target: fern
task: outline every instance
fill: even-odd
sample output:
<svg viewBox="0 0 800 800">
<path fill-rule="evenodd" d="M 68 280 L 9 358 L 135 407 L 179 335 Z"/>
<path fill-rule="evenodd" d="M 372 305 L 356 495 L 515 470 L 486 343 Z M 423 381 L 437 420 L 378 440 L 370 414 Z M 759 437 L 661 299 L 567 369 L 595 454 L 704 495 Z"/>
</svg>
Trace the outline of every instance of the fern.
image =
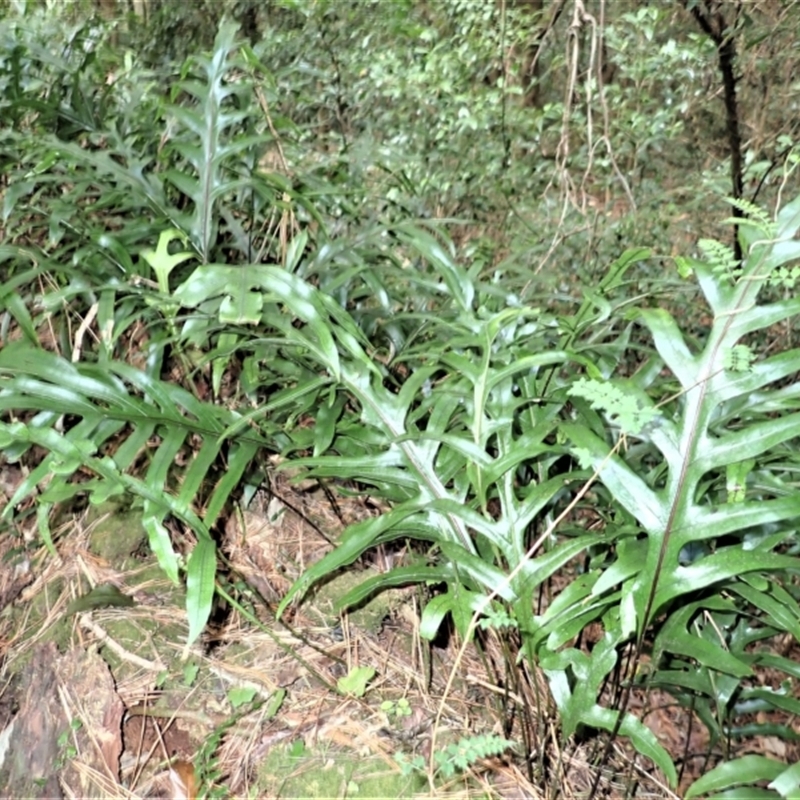
<svg viewBox="0 0 800 800">
<path fill-rule="evenodd" d="M 752 350 L 749 346 L 742 344 L 737 344 L 725 351 L 723 362 L 724 369 L 734 372 L 747 372 L 751 370 L 755 356 Z"/>
<path fill-rule="evenodd" d="M 731 281 L 737 280 L 741 273 L 740 265 L 732 249 L 716 240 L 710 239 L 700 239 L 698 245 L 705 257 L 710 268 L 715 275 L 719 275 L 727 277 Z"/>
<path fill-rule="evenodd" d="M 252 323 L 260 320 L 262 296 L 248 290 L 247 268 L 233 267 L 208 314 L 177 324 L 180 297 L 171 292 L 174 273 L 191 273 L 193 256 L 205 264 L 219 251 L 220 218 L 226 221 L 225 238 L 248 256 L 251 249 L 238 221 L 223 205 L 243 189 L 241 161 L 263 141 L 246 134 L 252 105 L 238 102 L 250 90 L 246 80 L 234 79 L 237 25 L 221 25 L 212 55 L 190 59 L 174 88 L 182 104 L 167 107 L 173 123 L 160 142 L 158 165 L 153 158 L 159 130 L 148 140 L 109 130 L 103 150 L 45 135 L 19 149 L 26 160 L 12 178 L 5 209 L 7 228 L 23 230 L 28 240 L 47 240 L 46 232 L 28 232 L 31 195 L 50 233 L 48 253 L 20 248 L 0 250 L 0 259 L 32 260 L 37 268 L 19 273 L 0 290 L 0 307 L 15 319 L 25 339 L 5 344 L 0 351 L 0 413 L 0 441 L 7 461 L 19 461 L 34 446 L 45 450 L 4 509 L 6 520 L 30 497 L 38 498 L 37 517 L 43 542 L 55 552 L 47 515 L 58 505 L 80 494 L 96 504 L 121 491 L 138 495 L 144 507 L 143 521 L 153 553 L 173 583 L 185 569 L 190 640 L 200 635 L 210 612 L 216 577 L 216 546 L 209 532 L 260 448 L 278 449 L 271 436 L 280 426 L 264 420 L 258 432 L 236 410 L 201 401 L 187 390 L 160 379 L 169 346 L 177 360 L 191 369 L 178 337 L 208 349 L 218 342 L 212 365 L 212 386 L 216 394 L 236 337 L 215 323 Z M 195 532 L 197 543 L 184 565 L 175 552 L 164 520 L 170 514 Z M 294 413 L 301 414 L 324 382 L 314 375 L 298 389 L 296 372 L 289 376 Z M 85 316 L 87 304 L 92 306 L 80 333 L 87 341 L 77 343 L 58 311 Z M 175 479 L 174 459 L 181 450 L 191 455 L 179 484 Z M 270 399 L 282 406 L 285 375 L 273 381 Z M 140 369 L 129 366 L 124 348 L 143 348 Z M 57 287 L 40 298 L 30 288 L 43 272 L 49 276 L 41 285 Z M 275 194 L 265 178 L 253 193 L 267 202 Z M 72 347 L 74 363 L 49 350 Z M 46 347 L 38 339 L 44 328 L 55 330 Z M 171 243 L 177 239 L 192 246 L 171 253 Z M 260 350 L 262 360 L 274 358 L 275 346 Z M 97 351 L 89 351 L 90 336 L 97 333 Z M 124 225 L 102 222 L 118 218 L 131 221 Z M 147 334 L 130 336 L 136 326 Z M 153 270 L 158 285 L 148 279 Z"/>
<path fill-rule="evenodd" d="M 769 276 L 767 281 L 770 286 L 783 289 L 794 289 L 800 276 L 800 266 L 789 267 L 783 266 L 775 269 Z"/>
<path fill-rule="evenodd" d="M 759 665 L 796 675 L 796 664 L 749 648 L 752 642 L 783 631 L 800 637 L 800 603 L 782 584 L 785 573 L 798 570 L 795 520 L 800 516 L 800 501 L 794 486 L 794 443 L 800 435 L 800 413 L 796 403 L 800 350 L 795 349 L 757 361 L 741 339 L 800 314 L 800 298 L 759 303 L 765 276 L 800 258 L 800 197 L 779 212 L 774 240 L 764 241 L 752 226 L 740 227 L 747 257 L 733 286 L 729 280 L 735 264 L 728 247 L 705 241 L 710 263 L 694 262 L 694 271 L 713 314 L 713 323 L 700 352 L 685 339 L 677 321 L 664 309 L 645 309 L 640 315 L 658 350 L 637 372 L 642 381 L 668 368 L 682 386 L 678 401 L 663 409 L 657 424 L 640 429 L 641 447 L 610 452 L 610 436 L 585 412 L 561 428 L 582 458 L 589 456 L 606 489 L 640 534 L 619 541 L 612 565 L 573 596 L 601 609 L 603 596 L 617 597 L 617 607 L 603 617 L 604 637 L 588 655 L 572 648 L 541 658 L 567 734 L 581 723 L 625 734 L 630 721 L 596 704 L 603 682 L 617 664 L 617 647 L 632 637 L 641 645 L 646 635 L 654 638 L 651 679 L 680 693 L 692 687 L 690 702 L 707 722 L 726 712 L 728 700 L 740 696 L 744 714 L 747 685 Z M 558 614 L 553 615 L 549 644 L 566 643 L 575 629 L 567 621 L 557 628 Z M 623 398 L 583 383 L 578 394 L 608 405 Z M 726 719 L 718 720 L 716 736 L 731 730 Z M 780 688 L 768 690 L 777 707 Z M 726 701 L 720 701 L 719 686 L 724 684 Z"/>
<path fill-rule="evenodd" d="M 775 239 L 777 232 L 777 227 L 774 221 L 770 219 L 766 211 L 760 207 L 744 198 L 725 197 L 726 201 L 744 214 L 746 218 L 747 223 L 759 231 L 762 236 L 767 239 Z M 727 224 L 742 224 L 742 218 L 732 217 L 723 221 Z"/>
<path fill-rule="evenodd" d="M 514 628 L 518 627 L 517 622 L 513 615 L 506 609 L 496 604 L 490 604 L 487 608 L 485 613 L 486 615 L 479 620 L 478 624 L 481 629 L 491 629 Z"/>
<path fill-rule="evenodd" d="M 220 783 L 223 773 L 218 752 L 226 734 L 232 730 L 236 724 L 248 715 L 252 715 L 268 703 L 268 707 L 274 710 L 265 714 L 267 719 L 271 718 L 282 702 L 285 695 L 285 690 L 278 690 L 274 696 L 268 700 L 260 699 L 245 703 L 237 712 L 229 716 L 216 726 L 213 731 L 206 736 L 197 752 L 194 760 L 197 770 L 197 779 L 198 787 L 204 790 L 203 797 L 209 800 L 221 800 L 230 795 Z"/>
<path fill-rule="evenodd" d="M 434 759 L 441 777 L 447 780 L 460 772 L 464 772 L 473 766 L 482 759 L 498 756 L 514 745 L 512 741 L 490 733 L 461 738 L 458 743 L 452 743 L 443 750 L 436 752 Z"/>
<path fill-rule="evenodd" d="M 97 504 L 118 493 L 129 492 L 141 498 L 144 506 L 144 523 L 152 548 L 166 574 L 177 583 L 179 564 L 163 521 L 168 514 L 182 520 L 199 538 L 187 564 L 187 606 L 191 640 L 200 635 L 211 610 L 216 572 L 216 547 L 209 531 L 259 449 L 270 445 L 268 438 L 248 430 L 235 434 L 241 416 L 226 408 L 200 402 L 187 391 L 123 364 L 111 363 L 104 370 L 90 364 L 76 365 L 21 340 L 0 349 L 0 411 L 22 412 L 28 409 L 39 413 L 27 423 L 0 423 L 0 445 L 9 461 L 17 461 L 33 446 L 44 447 L 48 455 L 30 471 L 2 511 L 7 520 L 27 497 L 37 495 L 40 508 L 39 520 L 44 540 L 53 548 L 46 522 L 49 509 L 81 493 Z M 169 491 L 169 473 L 176 454 L 183 448 L 193 452 L 179 487 Z M 213 466 L 224 458 L 226 469 L 200 510 L 197 500 Z M 147 451 L 150 460 L 144 478 L 136 476 L 138 459 Z M 73 419 L 66 433 L 58 429 L 65 413 Z M 93 475 L 90 480 L 76 480 L 83 470 Z M 101 454 L 114 441 L 113 456 Z"/>
<path fill-rule="evenodd" d="M 582 378 L 573 384 L 569 391 L 572 397 L 582 397 L 590 402 L 592 408 L 605 411 L 611 420 L 626 433 L 636 435 L 647 425 L 653 422 L 658 415 L 658 411 L 644 394 L 636 391 L 630 385 L 626 391 L 614 383 Z"/>
</svg>

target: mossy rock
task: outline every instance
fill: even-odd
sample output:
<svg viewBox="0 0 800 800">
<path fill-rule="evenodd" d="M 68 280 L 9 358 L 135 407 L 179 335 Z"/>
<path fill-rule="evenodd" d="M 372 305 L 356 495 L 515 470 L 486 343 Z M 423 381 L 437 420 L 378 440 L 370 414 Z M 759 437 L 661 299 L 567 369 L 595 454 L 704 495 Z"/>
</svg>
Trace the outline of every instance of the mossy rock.
<svg viewBox="0 0 800 800">
<path fill-rule="evenodd" d="M 326 625 L 337 625 L 339 616 L 336 610 L 337 603 L 350 591 L 368 579 L 380 574 L 376 568 L 372 567 L 362 571 L 348 570 L 336 576 L 318 588 L 310 605 L 310 611 L 316 611 Z M 408 590 L 392 588 L 379 592 L 357 607 L 352 608 L 348 611 L 350 622 L 360 630 L 373 633 L 379 632 L 384 620 L 394 611 L 408 601 Z"/>
<path fill-rule="evenodd" d="M 427 782 L 421 774 L 403 775 L 377 756 L 362 757 L 346 752 L 333 752 L 330 747 L 322 745 L 309 749 L 299 740 L 287 746 L 273 748 L 259 768 L 257 785 L 258 795 L 279 798 L 357 798 L 363 800 L 370 798 L 412 798 L 427 789 Z"/>
<path fill-rule="evenodd" d="M 146 533 L 142 524 L 143 512 L 123 503 L 109 501 L 91 509 L 87 517 L 87 524 L 91 526 L 89 544 L 89 550 L 105 560 L 116 569 L 130 568 L 132 555 L 139 549 L 146 540 Z"/>
</svg>

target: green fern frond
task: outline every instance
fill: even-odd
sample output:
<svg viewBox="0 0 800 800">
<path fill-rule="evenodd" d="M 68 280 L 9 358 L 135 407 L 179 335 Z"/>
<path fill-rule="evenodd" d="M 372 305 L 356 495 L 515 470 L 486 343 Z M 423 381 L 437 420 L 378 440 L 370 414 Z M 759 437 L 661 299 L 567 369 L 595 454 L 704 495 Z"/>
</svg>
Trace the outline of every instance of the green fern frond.
<svg viewBox="0 0 800 800">
<path fill-rule="evenodd" d="M 771 273 L 767 281 L 768 285 L 775 288 L 794 289 L 800 276 L 800 266 L 787 267 L 783 266 L 776 269 Z"/>
<path fill-rule="evenodd" d="M 10 519 L 24 501 L 36 496 L 42 540 L 54 551 L 46 516 L 55 505 L 85 493 L 95 505 L 126 490 L 143 501 L 143 524 L 158 562 L 173 582 L 178 582 L 179 563 L 163 520 L 168 514 L 181 520 L 195 532 L 198 541 L 186 564 L 187 595 L 186 604 L 191 642 L 201 634 L 211 609 L 216 569 L 215 543 L 209 531 L 260 448 L 270 444 L 254 430 L 236 431 L 242 416 L 226 408 L 199 401 L 189 392 L 118 361 L 109 361 L 102 370 L 90 363 L 75 364 L 22 340 L 0 348 L 0 411 L 31 411 L 37 414 L 30 423 L 0 423 L 0 447 L 6 460 L 17 460 L 32 447 L 42 448 L 47 453 L 19 484 L 3 510 L 2 519 Z M 171 479 L 175 456 L 183 449 L 192 454 L 177 486 Z M 203 502 L 203 512 L 197 511 L 198 499 L 221 463 L 226 469 Z M 146 452 L 149 463 L 143 477 L 134 476 L 141 453 Z M 67 414 L 72 421 L 68 431 L 61 431 L 58 423 Z M 113 442 L 114 455 L 99 455 Z M 82 480 L 81 473 L 92 474 L 92 480 Z"/>
<path fill-rule="evenodd" d="M 482 759 L 500 755 L 513 745 L 511 741 L 499 736 L 491 734 L 484 734 L 460 739 L 458 743 L 450 744 L 443 750 L 436 753 L 435 758 L 442 777 L 446 779 L 453 777 L 456 773 L 465 771 Z"/>
<path fill-rule="evenodd" d="M 614 383 L 581 378 L 570 388 L 570 394 L 588 400 L 594 409 L 605 411 L 614 422 L 626 433 L 636 435 L 648 424 L 654 420 L 658 413 L 654 407 L 645 405 L 642 398 L 630 391 L 624 391 Z"/>
<path fill-rule="evenodd" d="M 775 223 L 770 219 L 766 211 L 760 207 L 743 198 L 726 197 L 727 202 L 740 211 L 745 215 L 746 221 L 754 226 L 762 233 L 765 238 L 771 239 L 775 238 L 777 227 Z M 741 218 L 729 218 L 724 222 L 735 224 L 741 224 Z"/>
<path fill-rule="evenodd" d="M 737 344 L 725 353 L 724 358 L 724 369 L 734 372 L 747 372 L 751 370 L 755 355 L 749 346 L 742 344 Z"/>
<path fill-rule="evenodd" d="M 727 276 L 730 280 L 734 280 L 741 274 L 741 267 L 732 249 L 716 240 L 710 239 L 699 239 L 698 245 L 715 275 Z"/>
<path fill-rule="evenodd" d="M 486 616 L 480 619 L 478 624 L 481 629 L 485 630 L 491 628 L 497 629 L 508 628 L 516 628 L 517 624 L 516 619 L 511 615 L 507 609 L 494 605 L 490 605 L 486 610 Z"/>
</svg>

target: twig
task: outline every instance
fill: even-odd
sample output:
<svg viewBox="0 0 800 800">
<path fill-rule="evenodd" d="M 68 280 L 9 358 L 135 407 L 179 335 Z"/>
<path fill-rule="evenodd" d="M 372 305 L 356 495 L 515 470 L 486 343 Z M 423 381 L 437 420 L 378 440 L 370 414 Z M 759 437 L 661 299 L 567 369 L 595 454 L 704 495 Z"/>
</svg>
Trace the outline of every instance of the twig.
<svg viewBox="0 0 800 800">
<path fill-rule="evenodd" d="M 107 634 L 102 628 L 92 621 L 88 614 L 84 613 L 79 616 L 79 625 L 94 634 L 102 643 L 110 648 L 117 655 L 122 659 L 146 670 L 160 672 L 167 668 L 159 661 L 150 661 L 132 653 L 124 648 Z"/>
</svg>

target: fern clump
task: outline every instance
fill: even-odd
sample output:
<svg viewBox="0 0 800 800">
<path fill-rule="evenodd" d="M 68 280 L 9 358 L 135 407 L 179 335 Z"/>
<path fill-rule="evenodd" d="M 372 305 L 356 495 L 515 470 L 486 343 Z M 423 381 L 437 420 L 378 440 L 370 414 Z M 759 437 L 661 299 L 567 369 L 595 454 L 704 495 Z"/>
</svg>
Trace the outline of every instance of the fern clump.
<svg viewBox="0 0 800 800">
<path fill-rule="evenodd" d="M 577 458 L 597 472 L 618 514 L 634 521 L 638 536 L 620 538 L 610 565 L 596 578 L 587 575 L 586 602 L 603 614 L 604 637 L 589 655 L 571 647 L 542 660 L 564 723 L 581 723 L 624 733 L 630 721 L 594 704 L 600 687 L 617 663 L 616 647 L 633 637 L 641 654 L 645 637 L 652 638 L 650 681 L 668 688 L 698 712 L 718 737 L 730 729 L 730 715 L 746 713 L 750 682 L 759 666 L 796 676 L 796 664 L 767 652 L 750 650 L 749 644 L 781 631 L 800 637 L 800 602 L 784 585 L 800 567 L 796 554 L 796 521 L 800 514 L 800 501 L 794 485 L 790 443 L 800 438 L 800 406 L 796 403 L 800 348 L 759 358 L 748 343 L 756 333 L 800 314 L 800 297 L 771 302 L 760 297 L 764 286 L 794 280 L 800 249 L 800 197 L 781 210 L 774 224 L 746 209 L 755 220 L 737 218 L 744 259 L 740 265 L 729 247 L 707 239 L 699 243 L 708 260 L 690 262 L 714 318 L 701 348 L 687 341 L 677 320 L 664 308 L 642 310 L 639 317 L 652 337 L 656 351 L 636 370 L 642 384 L 668 369 L 681 385 L 674 404 L 662 405 L 658 425 L 646 426 L 639 407 L 653 413 L 641 388 L 625 393 L 613 382 L 578 380 L 570 392 L 604 411 L 623 434 L 637 429 L 641 448 L 610 448 L 609 437 L 586 412 L 561 427 Z M 759 690 L 760 701 L 768 696 L 776 708 L 784 708 L 781 685 Z M 714 777 L 749 774 L 743 761 L 730 763 Z M 701 779 L 697 790 L 719 789 L 723 784 Z M 726 685 L 724 702 L 716 687 Z M 549 643 L 561 642 L 554 629 Z"/>
</svg>

